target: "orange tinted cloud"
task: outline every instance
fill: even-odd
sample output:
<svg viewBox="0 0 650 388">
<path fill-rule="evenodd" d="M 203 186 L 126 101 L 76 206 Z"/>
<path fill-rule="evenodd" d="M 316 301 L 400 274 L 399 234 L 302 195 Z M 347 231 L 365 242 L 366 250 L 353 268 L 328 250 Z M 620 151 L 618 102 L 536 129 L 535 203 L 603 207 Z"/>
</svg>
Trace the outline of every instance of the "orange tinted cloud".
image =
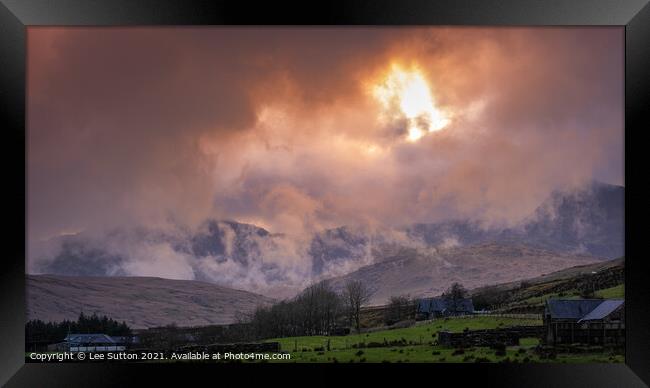
<svg viewBox="0 0 650 388">
<path fill-rule="evenodd" d="M 297 234 L 340 225 L 395 225 L 452 218 L 471 218 L 493 224 L 511 224 L 528 215 L 552 190 L 571 187 L 595 179 L 623 184 L 623 29 L 617 28 L 29 28 L 28 37 L 28 210 L 30 239 L 39 239 L 67 230 L 175 220 L 193 225 L 208 217 L 254 222 L 275 231 Z M 449 125 L 414 142 L 404 141 L 408 123 L 399 114 L 386 119 L 384 108 L 370 90 L 396 65 L 417 69 L 428 85 L 437 109 L 449 115 Z"/>
</svg>

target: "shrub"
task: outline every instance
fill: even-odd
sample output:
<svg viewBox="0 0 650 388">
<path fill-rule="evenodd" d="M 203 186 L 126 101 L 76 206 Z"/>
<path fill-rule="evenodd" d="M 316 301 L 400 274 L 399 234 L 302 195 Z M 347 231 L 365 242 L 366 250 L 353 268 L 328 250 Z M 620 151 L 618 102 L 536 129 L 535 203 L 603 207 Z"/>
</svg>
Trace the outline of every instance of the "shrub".
<svg viewBox="0 0 650 388">
<path fill-rule="evenodd" d="M 523 348 L 520 348 L 518 351 L 518 353 L 522 354 L 526 352 L 527 351 Z"/>
<path fill-rule="evenodd" d="M 501 343 L 496 343 L 492 348 L 496 350 L 495 355 L 498 356 L 505 356 L 506 354 L 506 348 L 505 344 Z"/>
<path fill-rule="evenodd" d="M 497 350 L 501 350 L 505 351 L 506 347 L 504 343 L 496 343 L 492 345 L 492 347 L 493 349 L 499 351 Z"/>
<path fill-rule="evenodd" d="M 432 355 L 439 355 L 442 353 L 439 351 L 434 351 L 433 350 Z"/>
<path fill-rule="evenodd" d="M 477 363 L 491 362 L 488 358 L 482 357 L 477 357 L 474 362 Z"/>
<path fill-rule="evenodd" d="M 402 339 L 401 340 L 397 339 L 399 340 L 394 340 L 387 343 L 391 346 L 403 346 L 407 345 L 406 340 Z"/>
<path fill-rule="evenodd" d="M 465 353 L 464 349 L 462 348 L 458 348 L 457 350 L 456 348 L 452 354 L 453 356 L 457 355 L 461 355 Z"/>
<path fill-rule="evenodd" d="M 316 347 L 315 346 L 314 351 L 319 352 L 320 352 L 324 351 L 324 347 L 320 346 L 321 347 Z"/>
<path fill-rule="evenodd" d="M 444 357 L 441 358 L 440 357 L 438 361 L 443 362 L 447 359 Z"/>
<path fill-rule="evenodd" d="M 368 348 L 374 348 L 383 347 L 386 345 L 378 342 L 370 342 L 365 346 Z"/>
<path fill-rule="evenodd" d="M 364 351 L 362 350 L 357 351 L 355 354 L 358 358 L 359 357 L 364 354 Z"/>
</svg>

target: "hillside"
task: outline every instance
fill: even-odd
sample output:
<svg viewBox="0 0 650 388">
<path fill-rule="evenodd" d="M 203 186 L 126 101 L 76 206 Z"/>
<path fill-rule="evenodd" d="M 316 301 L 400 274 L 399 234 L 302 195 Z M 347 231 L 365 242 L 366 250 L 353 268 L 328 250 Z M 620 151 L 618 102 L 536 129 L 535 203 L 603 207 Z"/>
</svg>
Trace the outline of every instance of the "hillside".
<svg viewBox="0 0 650 388">
<path fill-rule="evenodd" d="M 476 309 L 483 308 L 500 312 L 539 313 L 543 310 L 544 301 L 551 297 L 578 298 L 587 293 L 590 297 L 613 298 L 624 298 L 624 280 L 625 262 L 623 257 L 615 260 L 573 267 L 525 280 L 477 288 L 471 292 Z"/>
<path fill-rule="evenodd" d="M 348 280 L 358 280 L 368 285 L 374 293 L 370 304 L 385 304 L 391 296 L 408 294 L 412 297 L 434 296 L 440 294 L 454 282 L 459 282 L 469 289 L 494 284 L 504 283 L 529 278 L 554 271 L 561 268 L 594 263 L 600 260 L 591 256 L 564 254 L 518 244 L 487 243 L 466 247 L 405 251 L 383 261 L 363 267 L 346 275 L 330 279 L 331 285 L 340 291 Z"/>
<path fill-rule="evenodd" d="M 133 328 L 142 328 L 162 326 L 174 323 L 180 326 L 192 326 L 234 323 L 238 314 L 252 311 L 257 305 L 272 303 L 272 299 L 248 292 L 222 287 L 209 283 L 197 281 L 175 280 L 147 277 L 77 277 L 46 275 L 28 275 L 26 279 L 27 301 L 27 319 L 40 319 L 46 321 L 61 321 L 65 319 L 76 319 L 81 311 L 87 314 L 105 314 L 118 321 L 124 320 Z"/>
</svg>

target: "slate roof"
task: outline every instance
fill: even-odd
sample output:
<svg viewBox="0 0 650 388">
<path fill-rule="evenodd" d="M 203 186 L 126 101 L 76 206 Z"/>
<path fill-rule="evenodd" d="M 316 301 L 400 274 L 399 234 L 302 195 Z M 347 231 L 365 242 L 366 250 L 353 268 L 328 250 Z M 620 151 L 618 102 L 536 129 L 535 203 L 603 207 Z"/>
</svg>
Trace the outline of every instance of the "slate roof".
<svg viewBox="0 0 650 388">
<path fill-rule="evenodd" d="M 439 312 L 441 313 L 446 311 L 453 307 L 451 301 L 444 298 L 437 297 L 439 298 L 430 298 L 420 299 L 418 302 L 418 312 L 424 312 L 428 313 Z M 471 298 L 465 298 L 457 301 L 456 306 L 456 312 L 467 312 L 469 313 L 474 312 L 474 307 Z"/>
<path fill-rule="evenodd" d="M 593 310 L 578 321 L 579 322 L 591 320 L 599 320 L 605 318 L 617 309 L 624 304 L 624 300 L 620 299 L 613 299 L 609 300 L 605 300 Z"/>
<path fill-rule="evenodd" d="M 111 338 L 114 342 L 119 344 L 126 343 L 134 343 L 132 344 L 140 343 L 140 340 L 138 336 L 111 336 Z"/>
<path fill-rule="evenodd" d="M 88 344 L 114 344 L 115 342 L 111 337 L 105 334 L 69 334 L 65 337 L 64 341 L 69 343 Z"/>
<path fill-rule="evenodd" d="M 546 301 L 546 313 L 550 315 L 552 319 L 584 320 L 601 319 L 608 315 L 622 304 L 622 300 L 585 299 L 584 299 L 550 299 Z"/>
</svg>

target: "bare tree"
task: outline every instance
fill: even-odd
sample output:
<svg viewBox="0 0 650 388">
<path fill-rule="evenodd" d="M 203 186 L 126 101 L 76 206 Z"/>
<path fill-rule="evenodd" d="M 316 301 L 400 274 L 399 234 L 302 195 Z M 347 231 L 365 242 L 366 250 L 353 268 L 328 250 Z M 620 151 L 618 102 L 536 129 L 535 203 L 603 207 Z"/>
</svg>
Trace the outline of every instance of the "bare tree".
<svg viewBox="0 0 650 388">
<path fill-rule="evenodd" d="M 328 334 L 334 326 L 339 315 L 341 303 L 339 295 L 332 290 L 328 282 L 322 282 L 308 287 L 293 299 L 279 302 L 271 306 L 258 307 L 253 313 L 248 321 L 257 338 L 268 338 L 305 335 L 319 335 Z"/>
<path fill-rule="evenodd" d="M 350 325 L 354 324 L 358 334 L 360 331 L 360 311 L 361 307 L 368 303 L 372 295 L 372 293 L 364 283 L 360 281 L 351 280 L 346 283 L 343 295 L 348 311 L 348 314 Z"/>
<path fill-rule="evenodd" d="M 385 323 L 389 325 L 403 320 L 408 318 L 413 310 L 414 304 L 409 295 L 401 295 L 397 296 L 392 296 L 385 314 Z"/>
</svg>

